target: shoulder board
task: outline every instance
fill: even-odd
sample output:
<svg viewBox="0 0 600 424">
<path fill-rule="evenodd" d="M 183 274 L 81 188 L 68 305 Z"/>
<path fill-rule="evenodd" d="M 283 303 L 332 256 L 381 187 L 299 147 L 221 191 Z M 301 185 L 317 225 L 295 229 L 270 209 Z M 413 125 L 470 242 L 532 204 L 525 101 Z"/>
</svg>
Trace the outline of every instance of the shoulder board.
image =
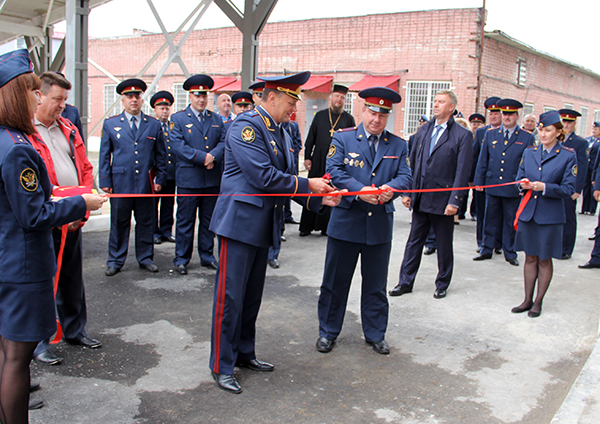
<svg viewBox="0 0 600 424">
<path fill-rule="evenodd" d="M 336 132 L 344 132 L 353 131 L 357 129 L 357 126 L 353 126 L 355 127 L 351 127 L 340 129 Z"/>
<path fill-rule="evenodd" d="M 110 119 L 115 118 L 119 116 L 119 114 L 115 115 L 114 115 L 107 118 L 108 119 Z"/>
<path fill-rule="evenodd" d="M 246 113 L 247 116 L 254 117 L 259 115 L 257 111 L 255 110 L 257 109 L 252 109 L 251 111 L 247 112 Z"/>
<path fill-rule="evenodd" d="M 491 131 L 495 129 L 490 126 L 487 130 L 487 131 Z"/>
<path fill-rule="evenodd" d="M 27 138 L 21 133 L 12 129 L 8 128 L 5 127 L 5 129 L 11 137 L 15 145 L 16 144 L 30 144 Z"/>
<path fill-rule="evenodd" d="M 532 146 L 529 146 L 525 149 L 529 149 L 534 148 L 536 151 L 538 146 L 534 145 L 530 145 Z"/>
<path fill-rule="evenodd" d="M 569 147 L 563 146 L 561 146 L 561 148 L 570 152 L 575 153 L 576 153 L 575 149 Z"/>
</svg>

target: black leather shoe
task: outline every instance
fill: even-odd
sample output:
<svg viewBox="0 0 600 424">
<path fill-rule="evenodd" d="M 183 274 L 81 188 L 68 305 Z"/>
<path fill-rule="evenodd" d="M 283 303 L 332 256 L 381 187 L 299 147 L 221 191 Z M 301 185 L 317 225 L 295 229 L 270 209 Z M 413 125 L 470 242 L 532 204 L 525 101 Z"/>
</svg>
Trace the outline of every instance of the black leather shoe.
<svg viewBox="0 0 600 424">
<path fill-rule="evenodd" d="M 178 265 L 176 265 L 174 269 L 175 272 L 181 275 L 187 275 L 188 273 L 186 266 L 182 264 Z"/>
<path fill-rule="evenodd" d="M 40 383 L 30 383 L 30 385 L 29 392 L 32 393 L 40 389 L 41 389 Z"/>
<path fill-rule="evenodd" d="M 268 262 L 268 264 L 271 268 L 276 269 L 280 268 L 280 264 L 278 260 L 276 259 L 269 259 Z"/>
<path fill-rule="evenodd" d="M 592 236 L 588 237 L 588 240 L 594 240 L 596 239 L 596 235 L 594 233 Z"/>
<path fill-rule="evenodd" d="M 407 293 L 411 293 L 413 289 L 408 286 L 410 285 L 403 285 L 399 284 L 393 289 L 389 291 L 389 296 L 400 296 Z"/>
<path fill-rule="evenodd" d="M 298 225 L 299 223 L 300 225 L 300 222 L 296 220 L 293 217 L 287 220 L 285 220 L 285 223 L 294 224 Z"/>
<path fill-rule="evenodd" d="M 428 248 L 430 247 L 426 248 L 425 249 L 423 253 L 425 255 L 431 255 L 436 252 L 436 248 Z"/>
<path fill-rule="evenodd" d="M 80 339 L 64 339 L 67 344 L 81 346 L 84 348 L 89 349 L 93 349 L 98 348 L 102 346 L 102 343 L 98 340 L 91 338 L 87 336 L 85 336 Z"/>
<path fill-rule="evenodd" d="M 567 260 L 571 258 L 573 256 L 569 254 L 563 254 L 561 258 L 563 260 Z"/>
<path fill-rule="evenodd" d="M 113 276 L 120 272 L 120 268 L 111 267 L 107 267 L 106 272 L 105 270 L 105 275 L 108 276 Z"/>
<path fill-rule="evenodd" d="M 517 258 L 510 258 L 505 260 L 510 264 L 514 266 L 519 266 L 519 262 Z"/>
<path fill-rule="evenodd" d="M 335 342 L 334 340 L 330 340 L 324 337 L 319 337 L 316 343 L 316 347 L 317 351 L 324 353 L 327 353 L 331 351 Z"/>
<path fill-rule="evenodd" d="M 502 252 L 502 249 L 500 248 L 495 248 L 494 251 L 494 253 L 499 254 L 503 253 Z"/>
<path fill-rule="evenodd" d="M 265 372 L 269 372 L 274 370 L 274 365 L 266 362 L 260 361 L 256 359 L 245 361 L 237 361 L 236 366 L 249 369 L 255 371 Z"/>
<path fill-rule="evenodd" d="M 281 235 L 280 239 L 282 242 L 286 242 L 287 240 L 285 236 L 283 235 Z"/>
<path fill-rule="evenodd" d="M 300 237 L 303 237 L 308 236 L 312 233 L 308 231 L 300 231 L 299 233 Z"/>
<path fill-rule="evenodd" d="M 529 311 L 533 306 L 534 304 L 531 300 L 531 302 L 523 307 L 519 306 L 512 308 L 511 311 L 513 313 L 521 313 L 527 311 Z"/>
<path fill-rule="evenodd" d="M 28 406 L 28 410 L 34 410 L 41 409 L 44 405 L 43 401 L 38 399 L 39 400 L 29 400 Z"/>
<path fill-rule="evenodd" d="M 584 264 L 578 265 L 578 268 L 583 269 L 587 269 L 600 268 L 600 265 L 596 265 L 588 261 L 588 262 Z"/>
<path fill-rule="evenodd" d="M 155 245 L 156 244 L 162 244 L 162 238 L 160 237 L 155 237 L 153 241 Z"/>
<path fill-rule="evenodd" d="M 37 362 L 42 363 L 48 365 L 57 365 L 61 363 L 62 359 L 55 354 L 51 351 L 47 350 L 34 357 Z"/>
<path fill-rule="evenodd" d="M 139 265 L 141 269 L 145 269 L 151 272 L 155 273 L 159 271 L 159 269 L 157 265 L 153 263 L 148 263 L 150 264 L 141 264 Z"/>
<path fill-rule="evenodd" d="M 433 296 L 436 300 L 437 299 L 445 298 L 447 293 L 446 290 L 442 289 L 436 289 Z"/>
<path fill-rule="evenodd" d="M 472 259 L 475 261 L 480 261 L 485 260 L 492 259 L 492 255 L 490 254 L 480 254 Z"/>
<path fill-rule="evenodd" d="M 528 310 L 528 316 L 532 318 L 535 318 L 540 316 L 541 314 L 541 307 L 539 311 Z"/>
<path fill-rule="evenodd" d="M 234 375 L 230 375 L 218 374 L 211 370 L 211 373 L 219 388 L 223 390 L 231 393 L 238 394 L 242 393 L 242 389 Z"/>
<path fill-rule="evenodd" d="M 217 261 L 213 261 L 212 263 L 206 265 L 202 265 L 203 267 L 215 270 L 218 270 L 218 263 Z"/>
<path fill-rule="evenodd" d="M 390 353 L 389 346 L 385 340 L 381 340 L 377 342 L 366 342 L 371 345 L 372 345 L 373 349 L 376 353 L 383 354 L 388 354 Z"/>
<path fill-rule="evenodd" d="M 162 240 L 172 243 L 175 243 L 176 241 L 175 237 L 171 236 L 164 237 L 163 235 Z"/>
</svg>

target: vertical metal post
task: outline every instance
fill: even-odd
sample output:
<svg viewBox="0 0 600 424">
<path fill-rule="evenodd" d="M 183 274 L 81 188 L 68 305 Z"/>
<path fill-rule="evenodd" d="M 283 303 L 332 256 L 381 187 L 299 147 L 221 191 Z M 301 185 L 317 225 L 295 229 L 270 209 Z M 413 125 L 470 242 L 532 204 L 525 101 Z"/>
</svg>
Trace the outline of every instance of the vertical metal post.
<svg viewBox="0 0 600 424">
<path fill-rule="evenodd" d="M 478 58 L 477 83 L 476 94 L 475 111 L 479 111 L 479 109 L 481 102 L 482 66 L 484 46 L 484 33 L 486 21 L 486 0 L 483 0 L 483 3 L 480 15 L 479 30 L 480 28 L 480 37 L 478 49 Z"/>
<path fill-rule="evenodd" d="M 241 30 L 243 37 L 242 64 L 241 76 L 242 78 L 242 89 L 248 89 L 249 85 L 256 79 L 258 62 L 257 64 L 258 37 L 255 33 L 253 26 L 255 6 L 255 0 L 245 0 L 244 18 Z"/>
<path fill-rule="evenodd" d="M 65 10 L 66 12 L 66 44 L 65 59 L 66 67 L 65 71 L 67 79 L 72 83 L 73 87 L 70 94 L 73 104 L 80 110 L 83 131 L 87 140 L 88 108 L 88 30 L 89 0 L 66 0 Z"/>
</svg>

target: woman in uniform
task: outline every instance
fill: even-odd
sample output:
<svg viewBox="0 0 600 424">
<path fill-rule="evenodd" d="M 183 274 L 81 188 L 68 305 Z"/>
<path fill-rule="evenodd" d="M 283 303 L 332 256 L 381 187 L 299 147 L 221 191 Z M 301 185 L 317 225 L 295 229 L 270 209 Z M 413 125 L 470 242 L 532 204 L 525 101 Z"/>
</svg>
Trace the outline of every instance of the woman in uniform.
<svg viewBox="0 0 600 424">
<path fill-rule="evenodd" d="M 512 309 L 513 314 L 528 311 L 528 317 L 537 317 L 541 314 L 543 298 L 550 284 L 553 273 L 552 257 L 560 259 L 562 255 L 562 231 L 566 218 L 562 198 L 568 198 L 574 193 L 577 171 L 576 154 L 572 149 L 560 146 L 559 142 L 564 138 L 560 115 L 555 110 L 540 115 L 539 131 L 540 143 L 525 150 L 516 180 L 523 180 L 520 184 L 521 190 L 531 190 L 522 200 L 519 209 L 523 212 L 517 213 L 518 225 L 515 242 L 515 250 L 525 252 L 524 278 L 525 298 L 522 304 Z M 533 298 L 536 281 L 538 287 L 535 302 Z"/>
<path fill-rule="evenodd" d="M 20 49 L 0 56 L 0 223 L 0 268 L 3 272 L 0 276 L 0 421 L 4 424 L 19 424 L 28 422 L 28 407 L 30 378 L 29 367 L 33 352 L 38 342 L 48 338 L 57 330 L 53 289 L 53 277 L 56 270 L 56 261 L 50 229 L 84 218 L 86 210 L 98 210 L 106 199 L 96 194 L 86 194 L 56 201 L 50 199 L 52 188 L 43 160 L 27 140 L 27 136 L 36 132 L 32 122 L 39 98 L 40 79 L 33 74 L 28 50 Z"/>
</svg>

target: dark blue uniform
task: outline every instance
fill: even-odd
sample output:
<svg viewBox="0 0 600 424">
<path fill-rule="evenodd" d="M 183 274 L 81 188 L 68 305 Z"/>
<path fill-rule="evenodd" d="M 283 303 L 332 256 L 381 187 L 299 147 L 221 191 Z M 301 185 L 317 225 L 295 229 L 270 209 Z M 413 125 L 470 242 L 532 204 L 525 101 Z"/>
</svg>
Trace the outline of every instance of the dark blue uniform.
<svg viewBox="0 0 600 424">
<path fill-rule="evenodd" d="M 166 180 L 165 144 L 159 121 L 142 113 L 138 115 L 140 121 L 135 138 L 124 111 L 119 115 L 106 119 L 103 126 L 99 158 L 99 186 L 112 188 L 114 193 L 149 194 L 153 192 L 153 183 L 150 172 L 154 170 L 156 183 L 164 187 Z M 124 265 L 127 255 L 132 210 L 135 215 L 136 224 L 135 237 L 136 259 L 141 266 L 153 263 L 154 198 L 112 198 L 111 203 L 111 223 L 107 266 L 119 269 Z"/>
<path fill-rule="evenodd" d="M 592 182 L 596 180 L 593 179 L 593 173 L 600 148 L 600 138 L 589 137 L 587 138 L 588 146 L 588 166 L 584 188 L 582 194 L 583 199 L 581 212 L 583 213 L 596 214 L 597 202 L 593 197 L 593 186 Z"/>
<path fill-rule="evenodd" d="M 85 136 L 86 136 L 83 132 L 79 109 L 78 111 L 77 107 L 76 107 L 69 104 L 65 104 L 65 108 L 61 115 L 65 118 L 72 122 L 77 128 L 82 139 L 85 144 Z"/>
<path fill-rule="evenodd" d="M 43 159 L 29 143 L 24 134 L 0 125 L 0 221 L 0 268 L 2 272 L 0 276 L 0 335 L 10 340 L 22 342 L 36 342 L 50 337 L 56 330 L 53 288 L 53 278 L 56 272 L 56 262 L 51 229 L 83 218 L 86 213 L 86 205 L 81 195 L 55 202 L 50 200 L 52 188 Z"/>
<path fill-rule="evenodd" d="M 218 198 L 210 228 L 219 238 L 219 268 L 217 272 L 215 285 L 210 367 L 215 373 L 228 375 L 233 373 L 236 360 L 250 360 L 255 358 L 255 342 L 256 320 L 262 297 L 267 264 L 268 248 L 281 233 L 286 197 L 232 196 L 227 194 L 308 193 L 308 180 L 293 175 L 293 155 L 290 136 L 278 126 L 261 106 L 238 116 L 229 129 L 225 144 L 225 163 L 220 193 L 227 195 Z M 299 202 L 314 211 L 318 211 L 321 203 L 320 198 L 300 198 Z"/>
<path fill-rule="evenodd" d="M 577 179 L 575 188 L 575 192 L 581 194 L 584 186 L 587 173 L 588 163 L 587 149 L 588 143 L 582 138 L 577 135 L 573 132 L 562 142 L 563 146 L 574 149 L 577 155 Z M 566 215 L 566 221 L 563 233 L 563 256 L 566 258 L 571 256 L 575 245 L 577 228 L 577 201 L 571 198 L 563 199 Z"/>
<path fill-rule="evenodd" d="M 515 181 L 522 156 L 525 149 L 534 144 L 534 136 L 523 130 L 517 125 L 509 140 L 504 140 L 505 129 L 502 125 L 499 129 L 486 131 L 477 166 L 474 183 L 476 185 L 493 185 Z M 502 227 L 502 245 L 505 259 L 515 259 L 517 255 L 514 249 L 514 242 L 515 232 L 513 224 L 520 200 L 519 192 L 512 186 L 486 188 L 486 202 L 484 222 L 484 233 L 482 255 L 492 255 L 498 229 Z"/>
<path fill-rule="evenodd" d="M 155 199 L 155 222 L 154 239 L 169 239 L 172 235 L 172 230 L 174 222 L 173 211 L 174 213 L 174 197 L 163 197 Z M 162 187 L 160 194 L 175 194 L 176 190 L 176 155 L 173 149 L 170 139 L 170 127 L 173 125 L 171 120 L 165 123 L 160 122 L 165 143 L 166 153 L 166 170 L 167 172 L 166 185 Z"/>
<path fill-rule="evenodd" d="M 388 321 L 388 305 L 386 289 L 393 228 L 394 199 L 399 197 L 397 192 L 392 199 L 384 204 L 372 205 L 353 196 L 345 196 L 338 207 L 333 208 L 328 228 L 328 240 L 325 267 L 318 305 L 319 335 L 329 340 L 335 340 L 341 331 L 352 277 L 360 254 L 362 276 L 361 319 L 366 342 L 377 342 L 384 339 Z M 337 131 L 333 138 L 327 161 L 327 172 L 331 175 L 333 186 L 351 191 L 360 191 L 363 187 L 374 185 L 378 187 L 386 184 L 395 189 L 409 189 L 411 181 L 410 169 L 407 163 L 407 145 L 406 141 L 384 130 L 380 136 L 376 155 L 372 157 L 363 124 L 356 127 Z"/>
<path fill-rule="evenodd" d="M 600 213 L 598 216 L 598 226 L 596 227 L 594 244 L 590 259 L 589 264 L 596 268 L 600 268 L 600 240 L 598 228 L 600 228 Z M 597 159 L 596 161 L 594 173 L 595 179 L 595 184 L 593 188 L 593 192 L 600 191 L 600 178 L 598 178 L 600 171 L 600 160 Z"/>
<path fill-rule="evenodd" d="M 177 156 L 176 184 L 180 194 L 218 194 L 221 180 L 225 132 L 222 117 L 218 114 L 208 110 L 203 111 L 205 116 L 203 123 L 198 119 L 193 108 L 189 106 L 184 110 L 171 115 L 172 124 L 171 139 L 172 146 Z M 197 245 L 201 263 L 204 267 L 216 261 L 213 254 L 214 244 L 214 233 L 208 229 L 216 201 L 216 196 L 199 197 L 179 197 L 177 201 L 176 246 L 174 264 L 187 266 L 191 259 L 193 250 L 194 229 L 197 215 L 199 220 L 198 237 Z M 214 157 L 215 164 L 212 169 L 207 169 L 204 164 L 208 152 Z"/>
<path fill-rule="evenodd" d="M 545 191 L 534 191 L 519 217 L 519 222 L 515 245 L 516 250 L 523 251 L 529 256 L 538 256 L 542 260 L 546 260 L 552 257 L 561 259 L 562 255 L 562 233 L 563 225 L 566 221 L 566 215 L 562 203 L 564 199 L 569 198 L 575 192 L 577 162 L 575 152 L 571 149 L 555 145 L 549 153 L 542 159 L 544 147 L 540 145 L 525 150 L 516 180 L 528 179 L 532 182 L 540 181 L 545 183 Z"/>
</svg>

